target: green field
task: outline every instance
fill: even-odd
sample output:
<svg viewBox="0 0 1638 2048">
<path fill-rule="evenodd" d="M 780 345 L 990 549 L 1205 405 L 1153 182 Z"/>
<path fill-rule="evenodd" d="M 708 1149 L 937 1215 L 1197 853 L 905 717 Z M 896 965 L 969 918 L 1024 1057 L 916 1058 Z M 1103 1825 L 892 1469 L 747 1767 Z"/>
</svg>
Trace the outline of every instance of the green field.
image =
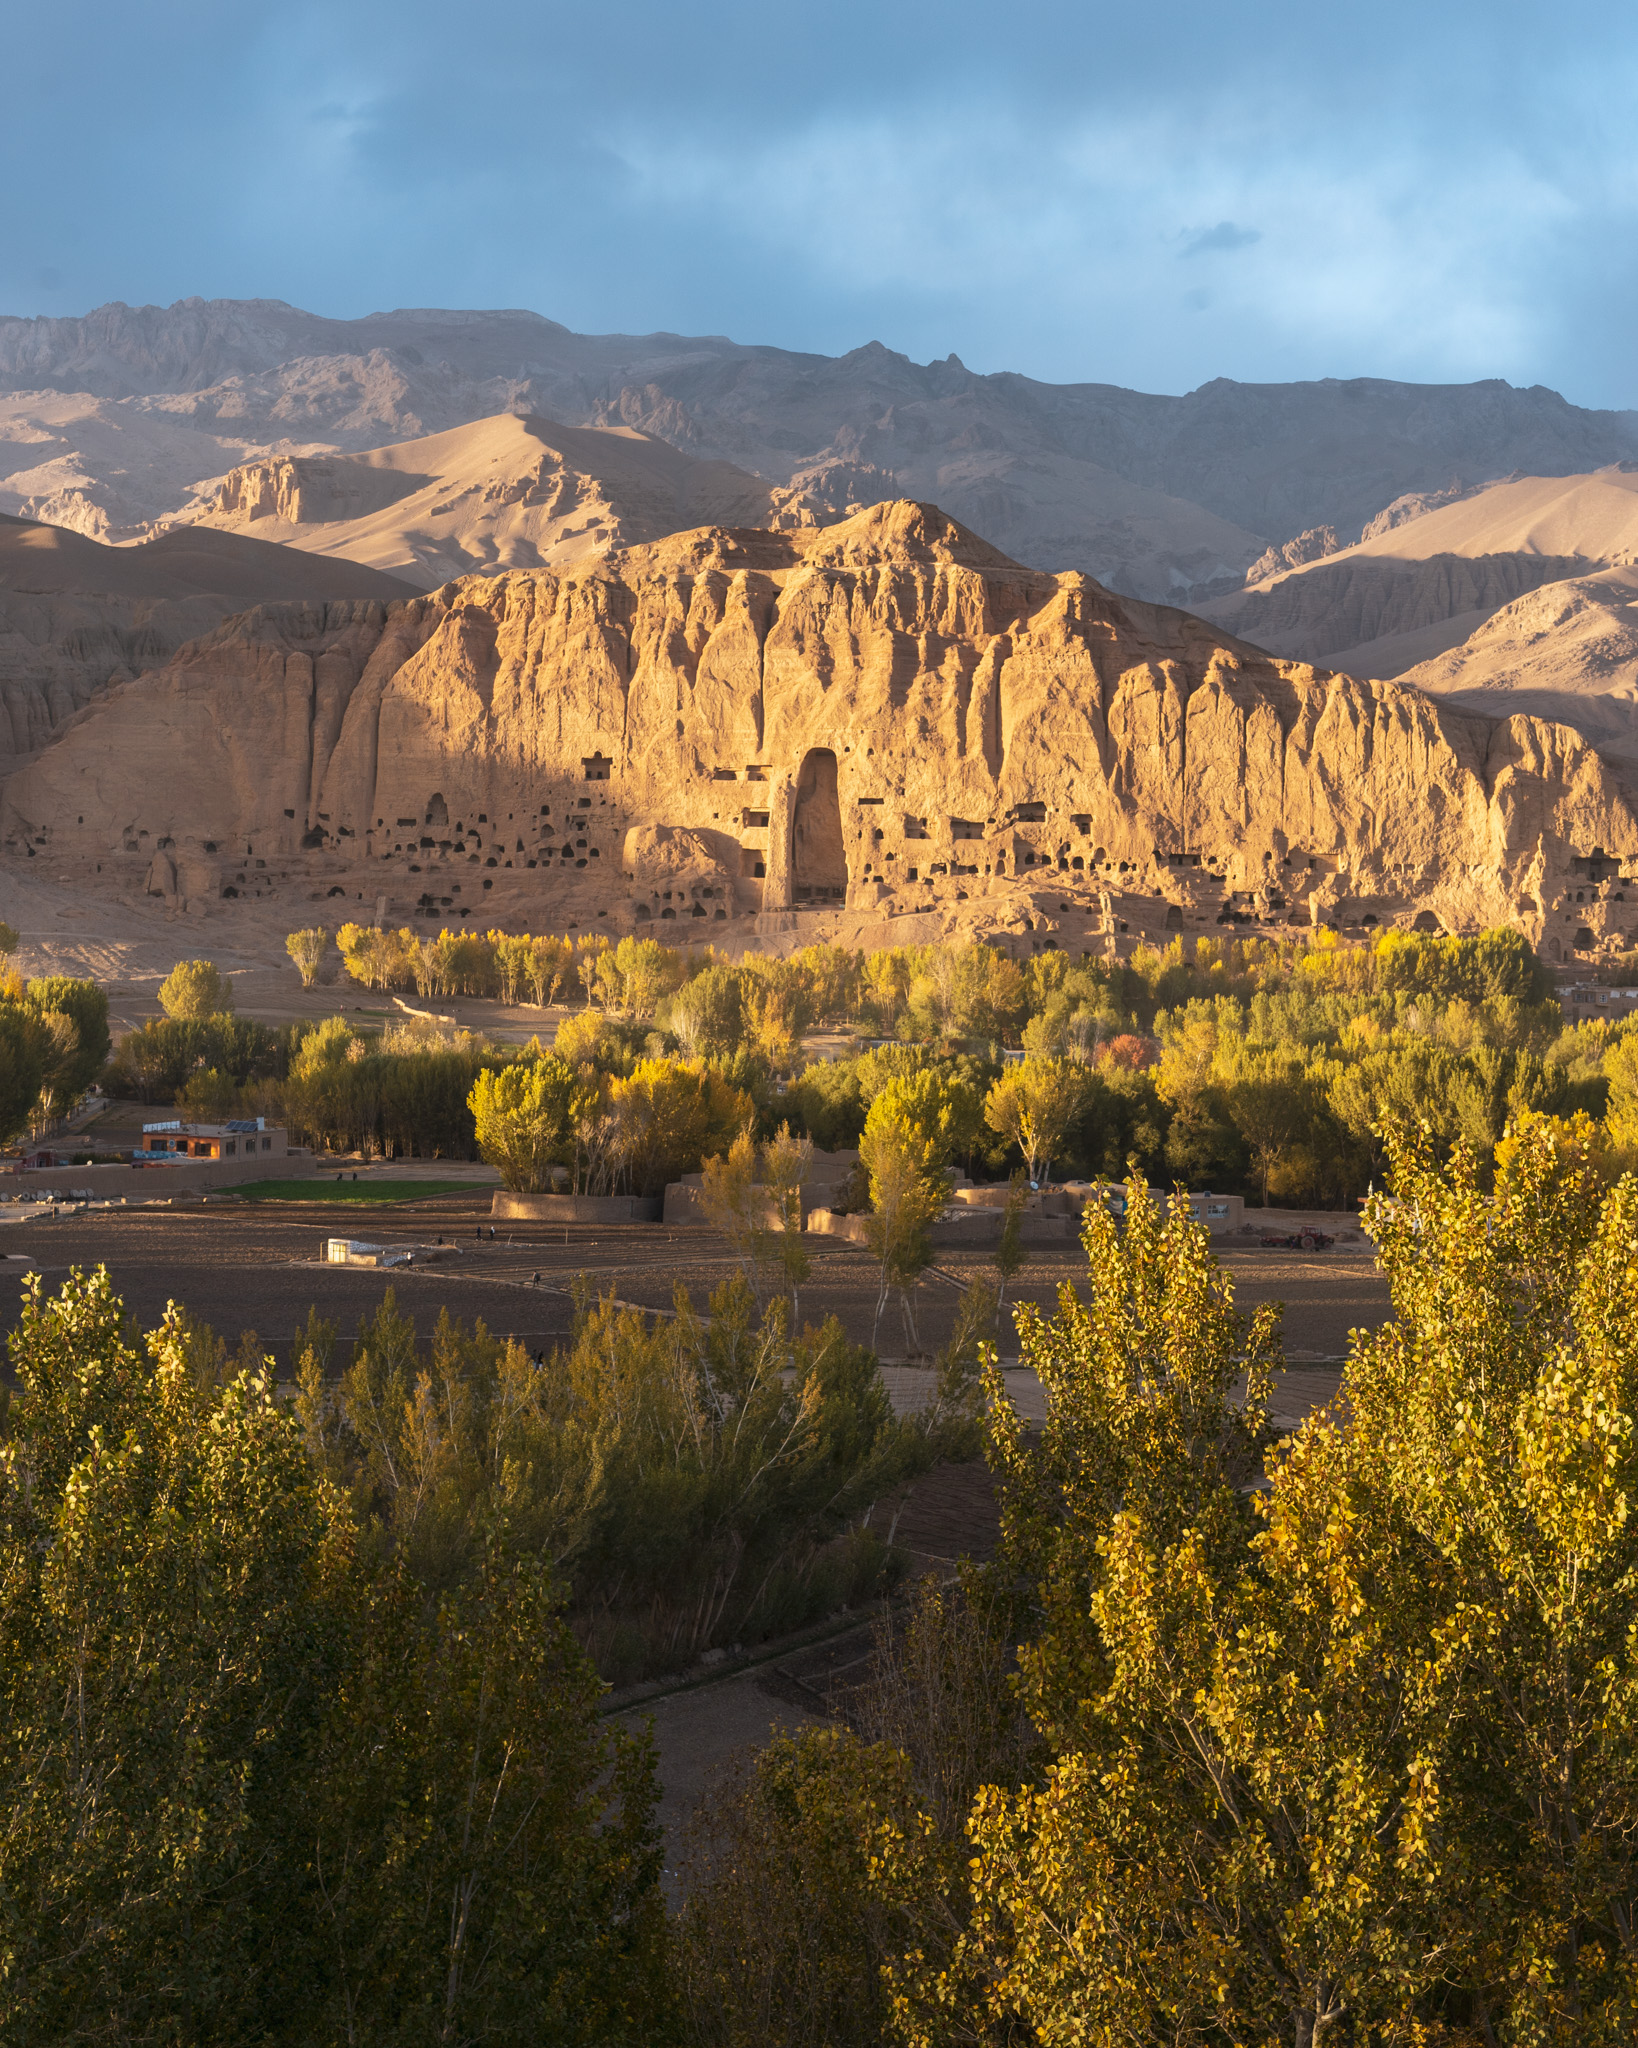
<svg viewBox="0 0 1638 2048">
<path fill-rule="evenodd" d="M 249 1184 L 230 1191 L 246 1201 L 324 1202 L 375 1205 L 411 1202 L 430 1197 L 464 1193 L 491 1193 L 490 1183 L 445 1180 L 339 1181 L 325 1177 L 310 1179 L 270 1180 Z"/>
</svg>

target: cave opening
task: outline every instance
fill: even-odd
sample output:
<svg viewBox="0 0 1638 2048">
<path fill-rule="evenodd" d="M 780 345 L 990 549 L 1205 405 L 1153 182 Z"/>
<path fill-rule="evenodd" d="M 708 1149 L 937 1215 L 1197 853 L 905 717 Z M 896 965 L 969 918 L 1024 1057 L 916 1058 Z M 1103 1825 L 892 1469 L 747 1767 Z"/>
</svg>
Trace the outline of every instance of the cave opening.
<svg viewBox="0 0 1638 2048">
<path fill-rule="evenodd" d="M 792 840 L 792 882 L 796 899 L 845 899 L 848 876 L 839 800 L 837 756 L 831 749 L 812 749 L 806 756 L 797 781 Z"/>
</svg>

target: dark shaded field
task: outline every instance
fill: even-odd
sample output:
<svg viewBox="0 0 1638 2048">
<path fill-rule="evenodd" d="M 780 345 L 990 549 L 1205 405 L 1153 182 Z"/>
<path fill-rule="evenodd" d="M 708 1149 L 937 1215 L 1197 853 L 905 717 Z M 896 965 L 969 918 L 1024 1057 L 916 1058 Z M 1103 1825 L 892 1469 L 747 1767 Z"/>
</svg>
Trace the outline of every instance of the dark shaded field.
<svg viewBox="0 0 1638 2048">
<path fill-rule="evenodd" d="M 700 1306 L 736 1265 L 716 1234 L 696 1228 L 502 1223 L 491 1240 L 487 1187 L 430 1197 L 426 1183 L 377 1182 L 372 1196 L 391 1188 L 398 1199 L 364 1223 L 348 1183 L 334 1195 L 300 1200 L 101 1210 L 0 1226 L 0 1252 L 28 1254 L 54 1286 L 75 1266 L 106 1264 L 129 1309 L 145 1325 L 154 1325 L 174 1298 L 233 1345 L 249 1330 L 287 1371 L 292 1342 L 314 1304 L 349 1338 L 390 1286 L 425 1338 L 444 1309 L 540 1348 L 566 1339 L 572 1325 L 572 1288 L 581 1273 L 598 1292 L 647 1309 L 667 1311 L 680 1283 Z M 1242 1307 L 1283 1299 L 1287 1348 L 1294 1364 L 1322 1369 L 1346 1352 L 1349 1328 L 1378 1323 L 1388 1312 L 1387 1286 L 1368 1259 L 1354 1255 L 1285 1253 L 1246 1247 L 1223 1255 Z M 810 1239 L 813 1273 L 802 1300 L 805 1320 L 835 1313 L 855 1341 L 871 1340 L 878 1291 L 868 1253 L 844 1240 Z M 981 1253 L 946 1254 L 924 1281 L 917 1309 L 924 1345 L 946 1342 L 962 1288 L 987 1266 Z M 327 1238 L 364 1235 L 372 1242 L 428 1248 L 428 1263 L 388 1273 L 324 1264 Z M 1084 1279 L 1084 1259 L 1077 1245 L 1033 1252 L 1013 1296 L 1052 1309 L 1060 1285 Z M 0 1274 L 0 1328 L 15 1323 L 19 1264 Z M 900 1343 L 898 1315 L 891 1307 L 880 1329 L 884 1352 Z"/>
<path fill-rule="evenodd" d="M 257 1181 L 235 1191 L 233 1201 L 243 1203 L 323 1203 L 346 1206 L 373 1206 L 413 1203 L 440 1196 L 472 1193 L 471 1180 L 428 1181 L 388 1180 L 347 1181 L 338 1176 L 334 1178 Z"/>
</svg>

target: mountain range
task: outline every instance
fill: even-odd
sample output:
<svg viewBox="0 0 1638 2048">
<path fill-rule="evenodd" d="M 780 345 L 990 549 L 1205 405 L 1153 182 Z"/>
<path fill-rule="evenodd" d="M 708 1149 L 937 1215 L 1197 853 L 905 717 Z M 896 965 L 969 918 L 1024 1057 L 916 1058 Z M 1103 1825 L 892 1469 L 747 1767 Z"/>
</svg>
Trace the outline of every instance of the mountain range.
<svg viewBox="0 0 1638 2048">
<path fill-rule="evenodd" d="M 161 523 L 206 512 L 231 470 L 264 458 L 354 453 L 421 438 L 509 411 L 568 427 L 634 429 L 695 459 L 728 463 L 837 515 L 896 498 L 934 501 L 1013 557 L 1047 570 L 1078 570 L 1125 594 L 1190 605 L 1238 588 L 1259 558 L 1326 527 L 1345 546 L 1396 500 L 1466 488 L 1517 472 L 1548 477 L 1590 472 L 1638 454 L 1638 414 L 1580 409 L 1546 388 L 1516 389 L 1499 380 L 1437 387 L 1366 378 L 1258 386 L 1217 379 L 1182 397 L 971 371 L 955 356 L 920 365 L 874 341 L 835 358 L 697 335 L 585 336 L 528 311 L 399 310 L 334 321 L 273 301 L 188 301 L 164 308 L 111 304 L 77 319 L 0 318 L 0 509 L 114 540 L 143 538 Z"/>
</svg>

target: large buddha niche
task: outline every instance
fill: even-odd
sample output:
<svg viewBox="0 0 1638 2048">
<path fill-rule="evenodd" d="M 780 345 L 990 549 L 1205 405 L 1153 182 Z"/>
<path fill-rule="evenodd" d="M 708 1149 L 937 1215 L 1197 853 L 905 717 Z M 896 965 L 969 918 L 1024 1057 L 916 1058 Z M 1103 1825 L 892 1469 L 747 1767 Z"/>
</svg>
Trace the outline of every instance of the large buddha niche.
<svg viewBox="0 0 1638 2048">
<path fill-rule="evenodd" d="M 797 783 L 793 826 L 792 879 L 795 900 L 819 898 L 845 899 L 848 877 L 841 821 L 836 753 L 828 749 L 814 749 L 806 755 Z"/>
</svg>

